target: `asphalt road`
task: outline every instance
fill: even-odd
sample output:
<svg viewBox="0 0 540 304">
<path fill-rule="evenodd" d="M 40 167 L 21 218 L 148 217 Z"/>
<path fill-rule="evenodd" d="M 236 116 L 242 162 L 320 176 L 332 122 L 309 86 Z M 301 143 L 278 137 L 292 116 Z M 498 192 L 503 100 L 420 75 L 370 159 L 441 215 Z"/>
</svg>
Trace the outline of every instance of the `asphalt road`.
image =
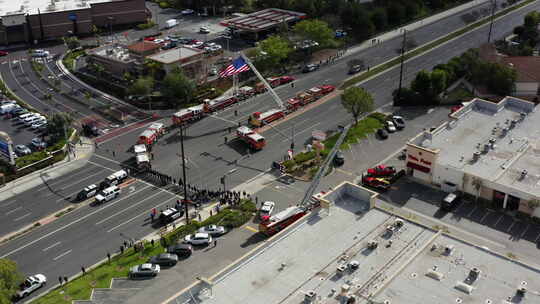
<svg viewBox="0 0 540 304">
<path fill-rule="evenodd" d="M 125 189 L 121 197 L 100 207 L 85 206 L 54 222 L 0 247 L 0 257 L 8 257 L 17 261 L 24 273 L 42 272 L 52 278 L 62 275 L 70 275 L 79 271 L 80 266 L 92 264 L 104 257 L 107 251 L 115 251 L 124 239 L 120 234 L 132 238 L 139 238 L 154 230 L 143 221 L 149 210 L 157 204 L 165 205 L 175 200 L 173 195 L 139 181 Z M 243 159 L 235 166 L 226 161 L 237 159 L 242 156 L 242 152 L 221 144 L 224 133 L 222 129 L 225 125 L 221 120 L 208 118 L 190 127 L 188 132 L 187 157 L 194 160 L 199 167 L 199 183 L 205 179 L 210 187 L 218 184 L 218 177 L 236 167 L 238 169 L 227 179 L 231 186 L 266 170 L 272 161 L 281 157 L 289 146 L 289 141 L 270 131 L 264 134 L 270 141 L 266 149 L 248 158 Z M 301 132 L 315 128 L 325 130 L 335 128 L 337 124 L 350 119 L 335 99 L 279 125 L 286 133 L 295 123 L 304 127 L 296 130 L 295 141 L 301 143 L 311 136 L 309 131 Z M 406 78 L 408 82 L 419 69 L 428 68 L 459 54 L 467 48 L 477 46 L 486 36 L 487 28 L 483 28 L 479 33 L 471 33 L 417 59 L 413 59 L 407 65 Z M 301 78 L 293 91 L 289 86 L 277 90 L 282 97 L 291 96 L 303 87 L 308 88 L 327 79 L 332 83 L 337 83 L 341 74 L 344 79 L 346 70 L 343 62 L 323 69 L 319 72 Z M 392 88 L 397 82 L 398 71 L 394 69 L 361 85 L 375 95 L 377 105 L 382 106 L 389 102 Z M 516 25 L 520 24 L 525 13 L 533 9 L 538 9 L 540 3 L 536 3 L 524 10 L 519 11 L 496 23 L 494 30 L 494 37 L 501 37 Z M 263 103 L 267 107 L 275 107 L 268 97 L 261 96 L 256 100 L 251 101 L 242 106 L 239 120 L 245 120 L 245 115 L 261 108 Z M 165 153 L 169 158 L 157 163 L 158 168 L 173 170 L 172 175 L 179 170 L 171 166 L 171 162 L 177 163 L 177 156 L 173 153 Z M 126 147 L 133 144 L 132 138 L 119 137 L 119 140 L 109 141 L 111 149 L 118 145 Z M 100 165 L 109 162 L 103 167 L 114 168 L 117 164 L 96 156 L 91 162 Z M 384 43 L 377 46 L 379 53 L 394 51 L 390 41 L 388 47 Z M 222 117 L 234 118 L 233 109 L 228 109 L 219 115 Z M 170 145 L 174 151 L 179 151 L 175 143 Z M 199 155 L 206 150 L 210 156 Z M 196 172 L 190 172 L 190 176 L 197 176 Z M 218 158 L 213 160 L 212 154 Z"/>
</svg>

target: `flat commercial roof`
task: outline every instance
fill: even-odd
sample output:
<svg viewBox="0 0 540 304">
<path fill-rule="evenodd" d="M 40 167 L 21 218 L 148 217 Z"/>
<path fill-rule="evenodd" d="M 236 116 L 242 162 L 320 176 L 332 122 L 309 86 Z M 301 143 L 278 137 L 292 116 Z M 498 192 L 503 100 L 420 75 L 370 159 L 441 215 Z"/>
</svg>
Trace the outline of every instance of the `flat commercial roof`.
<svg viewBox="0 0 540 304">
<path fill-rule="evenodd" d="M 433 132 L 426 132 L 412 141 L 412 143 L 430 150 L 439 150 L 437 163 L 442 166 L 446 166 L 458 169 L 468 174 L 524 192 L 540 196 L 540 127 L 540 112 L 536 111 L 533 103 L 513 97 L 507 97 L 498 103 L 494 103 L 477 98 L 451 116 L 451 120 Z M 472 155 L 476 152 L 481 152 L 478 160 L 474 161 Z M 494 141 L 493 148 L 485 149 L 485 145 L 490 145 L 490 140 Z M 527 176 L 522 179 L 521 174 L 522 170 L 527 170 Z"/>
<path fill-rule="evenodd" d="M 38 14 L 38 8 L 42 14 L 45 13 L 61 11 L 89 8 L 91 4 L 118 1 L 116 0 L 69 0 L 53 1 L 55 5 L 51 5 L 52 1 L 50 0 L 5 0 L 1 1 L 0 10 L 0 16 L 16 14 L 27 13 L 31 15 Z"/>
<path fill-rule="evenodd" d="M 289 23 L 290 22 L 297 21 L 306 17 L 305 13 L 298 12 L 274 8 L 269 8 L 253 13 L 247 15 L 226 20 L 220 23 L 225 26 L 247 31 L 254 31 L 254 32 L 272 28 L 277 26 L 285 22 Z"/>
<path fill-rule="evenodd" d="M 363 199 L 363 190 L 345 192 L 338 189 L 339 194 L 325 196 L 335 204 L 328 213 L 324 211 L 312 215 L 302 223 L 285 232 L 267 245 L 210 280 L 203 279 L 170 303 L 195 304 L 241 304 L 245 303 L 276 304 L 318 303 L 333 304 L 344 303 L 351 295 L 357 299 L 356 303 L 366 303 L 368 299 L 381 299 L 380 303 L 453 303 L 458 296 L 465 303 L 489 303 L 483 300 L 490 298 L 493 304 L 502 302 L 515 294 L 516 287 L 522 286 L 522 281 L 528 282 L 530 291 L 520 303 L 538 303 L 540 296 L 536 293 L 539 270 L 491 253 L 484 249 L 447 237 L 430 229 L 402 219 L 403 226 L 395 228 L 397 217 L 378 209 L 369 209 L 369 202 Z M 452 287 L 457 283 L 466 280 L 468 272 L 473 266 L 481 270 L 481 276 L 474 282 L 470 282 L 473 287 L 473 294 L 466 294 Z M 435 265 L 444 278 L 436 282 L 424 275 Z M 371 240 L 378 241 L 378 247 L 374 249 L 366 247 Z M 455 245 L 448 256 L 444 249 L 446 245 Z M 306 294 L 311 295 L 311 301 L 306 301 Z M 351 268 L 350 264 L 356 264 L 358 268 Z M 432 249 L 433 244 L 438 244 L 437 249 Z M 393 227 L 393 232 L 389 232 L 389 227 Z"/>
<path fill-rule="evenodd" d="M 178 61 L 187 59 L 191 57 L 202 53 L 203 51 L 198 49 L 186 47 L 179 47 L 169 50 L 160 52 L 156 54 L 146 57 L 149 59 L 166 64 L 170 64 L 178 62 Z"/>
</svg>

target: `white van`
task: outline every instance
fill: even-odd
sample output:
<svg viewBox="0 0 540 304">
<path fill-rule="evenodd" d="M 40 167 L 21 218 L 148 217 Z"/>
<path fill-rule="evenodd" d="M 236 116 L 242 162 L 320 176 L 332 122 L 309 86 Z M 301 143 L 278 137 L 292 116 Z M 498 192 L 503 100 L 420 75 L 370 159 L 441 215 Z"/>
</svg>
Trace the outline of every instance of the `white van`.
<svg viewBox="0 0 540 304">
<path fill-rule="evenodd" d="M 36 115 L 28 117 L 23 121 L 26 126 L 30 126 L 36 122 L 42 120 L 44 117 L 38 114 L 39 115 Z"/>
<path fill-rule="evenodd" d="M 31 112 L 29 113 L 23 114 L 17 117 L 16 118 L 17 121 L 22 121 L 28 117 L 33 116 L 36 114 Z"/>
<path fill-rule="evenodd" d="M 16 104 L 5 104 L 0 106 L 0 114 L 5 114 L 9 113 L 14 110 L 14 109 L 18 107 Z"/>
<path fill-rule="evenodd" d="M 96 195 L 95 199 L 96 203 L 100 204 L 104 202 L 107 202 L 117 197 L 121 192 L 120 188 L 116 186 L 112 186 L 105 189 L 98 194 Z"/>
<path fill-rule="evenodd" d="M 179 24 L 177 20 L 175 19 L 170 19 L 166 21 L 166 28 L 169 29 L 174 27 Z"/>
</svg>

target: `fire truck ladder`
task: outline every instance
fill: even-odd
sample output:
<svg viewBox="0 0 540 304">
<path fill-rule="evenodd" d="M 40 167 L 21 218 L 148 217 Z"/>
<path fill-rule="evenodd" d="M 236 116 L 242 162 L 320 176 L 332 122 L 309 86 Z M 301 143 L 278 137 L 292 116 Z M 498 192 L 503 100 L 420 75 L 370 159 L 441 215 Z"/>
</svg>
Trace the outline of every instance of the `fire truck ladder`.
<svg viewBox="0 0 540 304">
<path fill-rule="evenodd" d="M 351 124 L 344 127 L 339 127 L 341 134 L 330 153 L 321 166 L 315 175 L 309 187 L 306 191 L 302 200 L 298 206 L 304 207 L 308 207 L 307 206 L 313 194 L 316 190 L 320 182 L 321 177 L 322 178 L 328 167 L 334 158 L 340 146 L 343 142 L 347 133 L 351 126 Z"/>
</svg>

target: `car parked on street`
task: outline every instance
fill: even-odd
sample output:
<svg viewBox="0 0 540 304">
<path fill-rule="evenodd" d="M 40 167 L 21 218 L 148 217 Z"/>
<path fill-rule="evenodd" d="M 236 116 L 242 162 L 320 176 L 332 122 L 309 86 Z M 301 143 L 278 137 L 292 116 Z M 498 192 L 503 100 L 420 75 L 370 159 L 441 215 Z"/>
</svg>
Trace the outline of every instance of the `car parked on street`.
<svg viewBox="0 0 540 304">
<path fill-rule="evenodd" d="M 210 225 L 206 226 L 199 228 L 198 232 L 203 233 L 209 234 L 211 236 L 220 236 L 226 233 L 226 228 L 223 226 L 213 225 Z"/>
<path fill-rule="evenodd" d="M 193 245 L 208 245 L 212 242 L 212 238 L 209 234 L 205 233 L 197 233 L 188 235 L 184 238 L 184 242 Z"/>
<path fill-rule="evenodd" d="M 32 153 L 32 151 L 25 145 L 18 145 L 16 146 L 15 147 L 15 152 L 20 156 L 22 156 L 27 155 Z"/>
<path fill-rule="evenodd" d="M 160 266 L 172 266 L 176 265 L 178 261 L 178 257 L 176 254 L 168 253 L 163 253 L 158 255 L 157 255 L 150 258 L 148 262 L 152 264 L 156 264 Z"/>
<path fill-rule="evenodd" d="M 31 293 L 40 288 L 46 285 L 46 280 L 47 282 L 46 276 L 42 274 L 35 274 L 37 275 L 30 276 L 26 278 L 24 282 L 20 285 L 20 289 L 19 290 L 16 294 L 16 299 L 21 299 L 27 296 Z"/>
<path fill-rule="evenodd" d="M 403 118 L 404 117 L 394 115 L 393 117 L 392 115 L 392 121 L 398 130 L 404 129 L 405 127 L 405 122 Z"/>
<path fill-rule="evenodd" d="M 307 73 L 315 71 L 320 68 L 319 64 L 309 64 L 305 66 L 304 67 L 302 70 L 303 73 Z"/>
<path fill-rule="evenodd" d="M 385 126 L 386 130 L 390 133 L 392 133 L 396 132 L 396 128 L 393 122 L 389 121 L 387 121 L 385 122 Z"/>
<path fill-rule="evenodd" d="M 202 26 L 204 27 L 200 27 L 199 32 L 205 34 L 206 34 L 210 33 L 210 29 L 207 29 L 209 28 Z"/>
<path fill-rule="evenodd" d="M 385 129 L 381 128 L 377 130 L 377 135 L 378 135 L 380 139 L 386 139 L 388 138 L 388 134 Z"/>
<path fill-rule="evenodd" d="M 334 158 L 334 165 L 337 166 L 342 166 L 344 164 L 345 160 L 344 154 L 340 151 L 337 151 Z"/>
<path fill-rule="evenodd" d="M 46 148 L 47 144 L 39 138 L 37 136 L 35 139 L 34 137 L 31 141 L 32 146 L 36 148 L 37 149 L 42 149 Z"/>
<path fill-rule="evenodd" d="M 129 276 L 130 278 L 143 277 L 155 277 L 160 271 L 160 266 L 156 264 L 144 263 L 146 264 L 137 265 L 132 267 L 129 272 Z"/>
<path fill-rule="evenodd" d="M 32 57 L 48 57 L 50 54 L 50 52 L 42 49 L 36 49 L 38 50 L 34 50 L 31 54 Z"/>
<path fill-rule="evenodd" d="M 167 252 L 175 254 L 179 257 L 183 257 L 185 258 L 191 256 L 193 252 L 193 247 L 189 244 L 181 243 L 177 243 L 167 248 Z"/>
<path fill-rule="evenodd" d="M 6 51 L 0 50 L 0 57 L 7 56 L 9 53 Z"/>
<path fill-rule="evenodd" d="M 86 187 L 77 194 L 77 199 L 80 201 L 90 198 L 96 195 L 98 190 L 98 189 L 97 185 L 93 184 L 90 185 Z"/>
<path fill-rule="evenodd" d="M 363 66 L 361 65 L 355 65 L 351 66 L 348 73 L 351 74 L 355 74 L 363 70 Z"/>
<path fill-rule="evenodd" d="M 181 14 L 184 15 L 190 15 L 195 13 L 195 11 L 191 9 L 185 9 L 181 11 Z"/>
</svg>

